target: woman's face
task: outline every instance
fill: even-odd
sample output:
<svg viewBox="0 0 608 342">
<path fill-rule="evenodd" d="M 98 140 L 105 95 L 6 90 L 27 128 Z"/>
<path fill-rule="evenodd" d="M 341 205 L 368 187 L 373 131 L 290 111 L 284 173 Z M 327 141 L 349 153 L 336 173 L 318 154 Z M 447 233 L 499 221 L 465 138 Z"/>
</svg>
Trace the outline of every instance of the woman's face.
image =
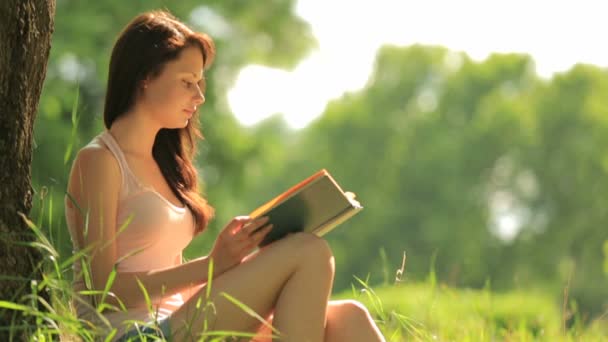
<svg viewBox="0 0 608 342">
<path fill-rule="evenodd" d="M 163 128 L 185 128 L 198 106 L 204 103 L 205 99 L 203 94 L 205 86 L 205 81 L 203 77 L 203 56 L 201 50 L 194 46 L 183 49 L 178 58 L 165 64 L 161 72 L 157 77 L 147 80 L 140 100 L 140 104 L 145 113 L 149 113 L 153 119 Z"/>
</svg>

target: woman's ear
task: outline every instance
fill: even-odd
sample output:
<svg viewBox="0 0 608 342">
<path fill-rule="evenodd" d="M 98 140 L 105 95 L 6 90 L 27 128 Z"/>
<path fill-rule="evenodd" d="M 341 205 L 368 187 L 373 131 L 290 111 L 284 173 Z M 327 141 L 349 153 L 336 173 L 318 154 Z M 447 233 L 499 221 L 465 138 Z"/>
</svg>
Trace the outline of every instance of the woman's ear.
<svg viewBox="0 0 608 342">
<path fill-rule="evenodd" d="M 146 80 L 145 80 L 138 82 L 138 83 L 137 87 L 135 91 L 135 95 L 136 97 L 140 97 L 143 96 L 144 93 L 148 86 L 148 81 Z"/>
<path fill-rule="evenodd" d="M 150 79 L 151 78 L 147 77 L 141 81 L 140 82 L 139 91 L 142 93 L 146 91 L 150 83 Z"/>
</svg>

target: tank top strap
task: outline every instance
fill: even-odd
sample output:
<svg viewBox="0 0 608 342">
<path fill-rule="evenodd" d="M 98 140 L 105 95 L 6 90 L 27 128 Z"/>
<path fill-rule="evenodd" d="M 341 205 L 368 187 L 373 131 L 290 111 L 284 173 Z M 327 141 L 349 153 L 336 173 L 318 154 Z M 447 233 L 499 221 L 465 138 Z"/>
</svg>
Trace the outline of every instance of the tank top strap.
<svg viewBox="0 0 608 342">
<path fill-rule="evenodd" d="M 126 161 L 125 157 L 117 142 L 113 137 L 108 130 L 106 130 L 99 135 L 101 139 L 110 150 L 118 161 L 120 166 L 121 170 L 125 170 Z"/>
<path fill-rule="evenodd" d="M 138 188 L 138 184 L 137 180 L 132 177 L 129 167 L 123 152 L 117 142 L 108 130 L 104 130 L 98 137 L 108 148 L 114 156 L 117 159 L 122 177 L 122 184 L 121 197 L 125 197 Z"/>
</svg>

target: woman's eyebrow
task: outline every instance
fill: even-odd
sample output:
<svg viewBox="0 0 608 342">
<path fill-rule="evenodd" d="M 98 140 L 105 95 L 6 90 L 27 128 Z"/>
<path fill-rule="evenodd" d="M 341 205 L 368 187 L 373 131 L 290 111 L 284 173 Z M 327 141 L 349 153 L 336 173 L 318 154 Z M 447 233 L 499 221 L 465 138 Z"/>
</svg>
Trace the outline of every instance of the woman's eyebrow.
<svg viewBox="0 0 608 342">
<path fill-rule="evenodd" d="M 180 71 L 179 70 L 178 75 L 185 75 L 192 76 L 198 80 L 203 80 L 205 79 L 205 75 L 203 74 L 198 74 L 194 72 L 188 71 Z"/>
<path fill-rule="evenodd" d="M 181 74 L 185 74 L 193 76 L 197 79 L 201 80 L 205 79 L 205 75 L 203 74 L 198 74 L 194 72 L 181 72 Z"/>
</svg>

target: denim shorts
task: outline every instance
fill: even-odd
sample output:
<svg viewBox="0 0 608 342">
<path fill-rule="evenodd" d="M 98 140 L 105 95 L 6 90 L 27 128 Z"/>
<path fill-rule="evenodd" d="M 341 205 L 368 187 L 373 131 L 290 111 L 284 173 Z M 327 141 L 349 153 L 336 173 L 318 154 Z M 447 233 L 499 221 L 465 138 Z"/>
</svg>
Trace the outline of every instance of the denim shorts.
<svg viewBox="0 0 608 342">
<path fill-rule="evenodd" d="M 133 342 L 146 341 L 160 341 L 158 340 L 169 341 L 170 339 L 170 327 L 168 319 L 164 319 L 159 322 L 157 327 L 152 327 L 146 326 L 138 329 L 134 328 L 130 330 L 120 337 L 116 342 L 125 342 L 129 341 Z"/>
</svg>

